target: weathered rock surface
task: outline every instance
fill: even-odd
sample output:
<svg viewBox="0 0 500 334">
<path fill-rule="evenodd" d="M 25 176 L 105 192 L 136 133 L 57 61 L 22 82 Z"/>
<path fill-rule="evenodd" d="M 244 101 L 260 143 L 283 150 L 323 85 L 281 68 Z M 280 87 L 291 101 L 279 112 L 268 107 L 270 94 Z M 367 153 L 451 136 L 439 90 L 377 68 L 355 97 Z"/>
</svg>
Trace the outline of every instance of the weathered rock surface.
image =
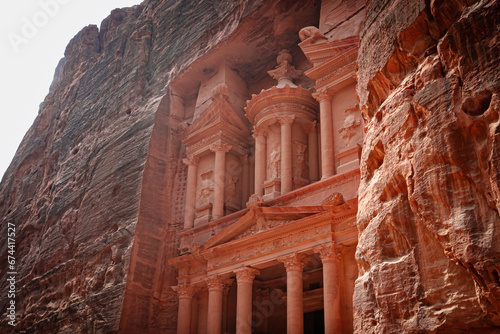
<svg viewBox="0 0 500 334">
<path fill-rule="evenodd" d="M 359 194 L 358 229 L 360 233 L 357 254 L 360 275 L 356 282 L 354 301 L 355 331 L 359 333 L 474 332 L 486 333 L 500 331 L 500 267 L 499 218 L 500 200 L 499 184 L 500 126 L 500 3 L 496 1 L 427 1 L 382 0 L 368 2 L 366 22 L 362 32 L 358 60 L 359 72 L 358 93 L 365 118 L 366 134 L 362 159 L 362 176 Z"/>
<path fill-rule="evenodd" d="M 311 1 L 278 1 L 262 5 L 264 1 L 190 1 L 150 0 L 132 8 L 114 10 L 102 23 L 100 29 L 95 26 L 86 27 L 70 42 L 65 53 L 64 70 L 56 73 L 53 85 L 34 124 L 25 137 L 0 186 L 0 268 L 7 268 L 7 222 L 16 224 L 17 296 L 18 324 L 14 330 L 32 333 L 118 333 L 175 332 L 177 299 L 170 286 L 176 284 L 176 273 L 165 260 L 176 255 L 179 230 L 182 224 L 183 198 L 186 170 L 181 161 L 182 148 L 179 141 L 172 139 L 180 121 L 171 117 L 169 87 L 170 80 L 191 64 L 230 36 L 238 26 L 254 27 L 254 36 L 244 41 L 249 45 L 273 43 L 273 48 L 266 57 L 274 58 L 282 41 L 291 36 L 298 41 L 297 32 L 281 24 L 275 37 L 266 34 L 286 18 L 290 10 L 299 11 L 305 6 L 311 7 Z M 0 276 L 0 290 L 6 291 L 6 272 L 2 269 Z M 4 294 L 0 298 L 0 308 L 5 310 L 8 300 Z M 1 319 L 0 332 L 13 329 Z M 257 10 L 264 7 L 265 15 Z"/>
</svg>

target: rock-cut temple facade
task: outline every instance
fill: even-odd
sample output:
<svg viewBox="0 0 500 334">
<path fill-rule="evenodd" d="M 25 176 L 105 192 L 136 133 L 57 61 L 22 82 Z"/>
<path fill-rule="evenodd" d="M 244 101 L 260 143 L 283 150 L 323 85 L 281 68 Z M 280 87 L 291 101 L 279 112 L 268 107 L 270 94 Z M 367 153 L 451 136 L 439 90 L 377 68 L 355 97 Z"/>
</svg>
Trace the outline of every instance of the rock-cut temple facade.
<svg viewBox="0 0 500 334">
<path fill-rule="evenodd" d="M 26 333 L 193 334 L 336 333 L 499 333 L 500 317 L 500 0 L 145 0 L 138 6 L 115 10 L 98 26 L 86 26 L 71 40 L 35 122 L 26 135 L 0 186 L 0 292 L 12 288 L 6 269 L 9 263 L 7 227 L 15 226 L 15 325 L 0 318 L 0 332 Z M 13 299 L 1 293 L 0 308 L 5 311 Z"/>
<path fill-rule="evenodd" d="M 177 333 L 348 333 L 353 331 L 353 302 L 354 282 L 358 274 L 354 256 L 357 243 L 356 213 L 358 204 L 357 197 L 360 175 L 359 165 L 363 133 L 363 122 L 356 95 L 356 64 L 360 26 L 364 5 L 362 1 L 352 2 L 353 8 L 331 6 L 331 1 L 324 1 L 313 17 L 320 26 L 289 25 L 288 29 L 297 36 L 295 44 L 284 41 L 282 48 L 266 63 L 256 69 L 238 68 L 239 61 L 232 54 L 239 41 L 231 41 L 209 59 L 199 59 L 203 72 L 198 74 L 192 69 L 172 82 L 172 108 L 178 115 L 181 129 L 177 137 L 186 149 L 183 163 L 187 166 L 184 214 L 184 230 L 180 233 L 179 255 L 167 261 L 178 270 L 177 284 L 171 288 L 178 293 L 178 312 Z M 340 19 L 346 21 L 341 32 L 331 26 Z M 286 19 L 304 23 L 303 19 L 291 17 Z M 250 81 L 244 70 L 253 72 Z"/>
</svg>

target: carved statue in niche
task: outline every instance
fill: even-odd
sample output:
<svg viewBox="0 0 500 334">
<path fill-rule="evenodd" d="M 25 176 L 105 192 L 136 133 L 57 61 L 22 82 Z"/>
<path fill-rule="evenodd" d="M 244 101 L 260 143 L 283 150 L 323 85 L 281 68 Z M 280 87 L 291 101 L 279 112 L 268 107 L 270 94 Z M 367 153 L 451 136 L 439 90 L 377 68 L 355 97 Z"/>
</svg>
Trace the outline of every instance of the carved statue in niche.
<svg viewBox="0 0 500 334">
<path fill-rule="evenodd" d="M 302 176 L 306 168 L 306 163 L 305 154 L 307 147 L 307 145 L 305 145 L 299 142 L 295 141 L 293 144 L 295 153 L 294 155 L 293 176 L 296 179 L 302 178 Z"/>
<path fill-rule="evenodd" d="M 239 178 L 236 176 L 226 173 L 225 178 L 225 197 L 228 202 L 231 202 L 235 200 L 236 196 L 236 184 Z"/>
<path fill-rule="evenodd" d="M 358 136 L 355 136 L 361 132 L 357 129 L 361 124 L 361 115 L 358 104 L 354 107 L 346 110 L 345 111 L 346 116 L 344 120 L 343 125 L 339 130 L 344 142 L 343 145 L 344 148 L 353 146 L 353 145 L 357 144 Z"/>
<path fill-rule="evenodd" d="M 200 175 L 202 180 L 201 179 L 201 184 L 199 192 L 198 197 L 202 205 L 211 202 L 213 197 L 214 188 L 214 184 L 212 178 L 213 172 L 214 171 L 210 170 L 206 172 L 205 172 Z"/>
<path fill-rule="evenodd" d="M 279 178 L 280 172 L 281 152 L 280 148 L 276 148 L 278 149 L 273 150 L 270 155 L 269 166 L 270 173 L 271 175 L 271 179 L 274 179 Z"/>
</svg>

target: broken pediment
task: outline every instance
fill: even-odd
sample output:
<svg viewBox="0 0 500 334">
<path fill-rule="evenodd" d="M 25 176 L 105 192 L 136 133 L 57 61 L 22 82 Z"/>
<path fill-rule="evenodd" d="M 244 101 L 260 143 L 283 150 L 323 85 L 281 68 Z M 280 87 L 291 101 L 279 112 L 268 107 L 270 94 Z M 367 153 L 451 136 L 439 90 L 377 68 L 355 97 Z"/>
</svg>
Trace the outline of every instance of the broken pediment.
<svg viewBox="0 0 500 334">
<path fill-rule="evenodd" d="M 227 85 L 221 84 L 213 89 L 211 93 L 212 102 L 209 107 L 184 130 L 178 137 L 187 146 L 187 154 L 199 154 L 199 150 L 207 147 L 214 142 L 218 140 L 223 139 L 235 148 L 241 147 L 242 154 L 246 153 L 246 149 L 249 144 L 247 143 L 250 136 L 249 126 L 239 116 L 227 100 L 229 96 Z"/>
<path fill-rule="evenodd" d="M 201 247 L 204 249 L 210 248 L 235 240 L 241 239 L 248 236 L 257 234 L 261 232 L 267 231 L 294 221 L 297 221 L 315 215 L 324 211 L 323 206 L 305 206 L 301 207 L 258 207 L 252 208 L 236 222 L 213 237 Z"/>
</svg>

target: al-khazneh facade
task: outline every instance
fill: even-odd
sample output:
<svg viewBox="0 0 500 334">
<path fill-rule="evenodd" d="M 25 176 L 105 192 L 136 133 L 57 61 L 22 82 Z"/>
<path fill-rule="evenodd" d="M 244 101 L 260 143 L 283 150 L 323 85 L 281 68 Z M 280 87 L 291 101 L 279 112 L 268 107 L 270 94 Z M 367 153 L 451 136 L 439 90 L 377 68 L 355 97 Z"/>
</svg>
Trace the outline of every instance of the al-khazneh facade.
<svg viewBox="0 0 500 334">
<path fill-rule="evenodd" d="M 322 1 L 318 27 L 300 27 L 296 32 L 300 37 L 300 44 L 276 53 L 276 61 L 256 79 L 248 80 L 229 57 L 219 56 L 198 60 L 207 63 L 198 85 L 193 87 L 190 80 L 180 78 L 172 84 L 172 110 L 180 110 L 178 139 L 186 146 L 184 162 L 187 167 L 187 183 L 185 196 L 184 231 L 180 235 L 179 256 L 169 260 L 169 264 L 178 269 L 178 285 L 173 288 L 179 296 L 178 333 L 292 333 L 315 332 L 336 333 L 352 331 L 352 298 L 357 269 L 354 255 L 357 242 L 356 220 L 360 154 L 363 137 L 363 124 L 355 93 L 359 22 L 355 22 L 339 37 L 331 31 L 332 16 L 345 14 L 350 8 L 333 7 L 330 1 Z"/>
</svg>

